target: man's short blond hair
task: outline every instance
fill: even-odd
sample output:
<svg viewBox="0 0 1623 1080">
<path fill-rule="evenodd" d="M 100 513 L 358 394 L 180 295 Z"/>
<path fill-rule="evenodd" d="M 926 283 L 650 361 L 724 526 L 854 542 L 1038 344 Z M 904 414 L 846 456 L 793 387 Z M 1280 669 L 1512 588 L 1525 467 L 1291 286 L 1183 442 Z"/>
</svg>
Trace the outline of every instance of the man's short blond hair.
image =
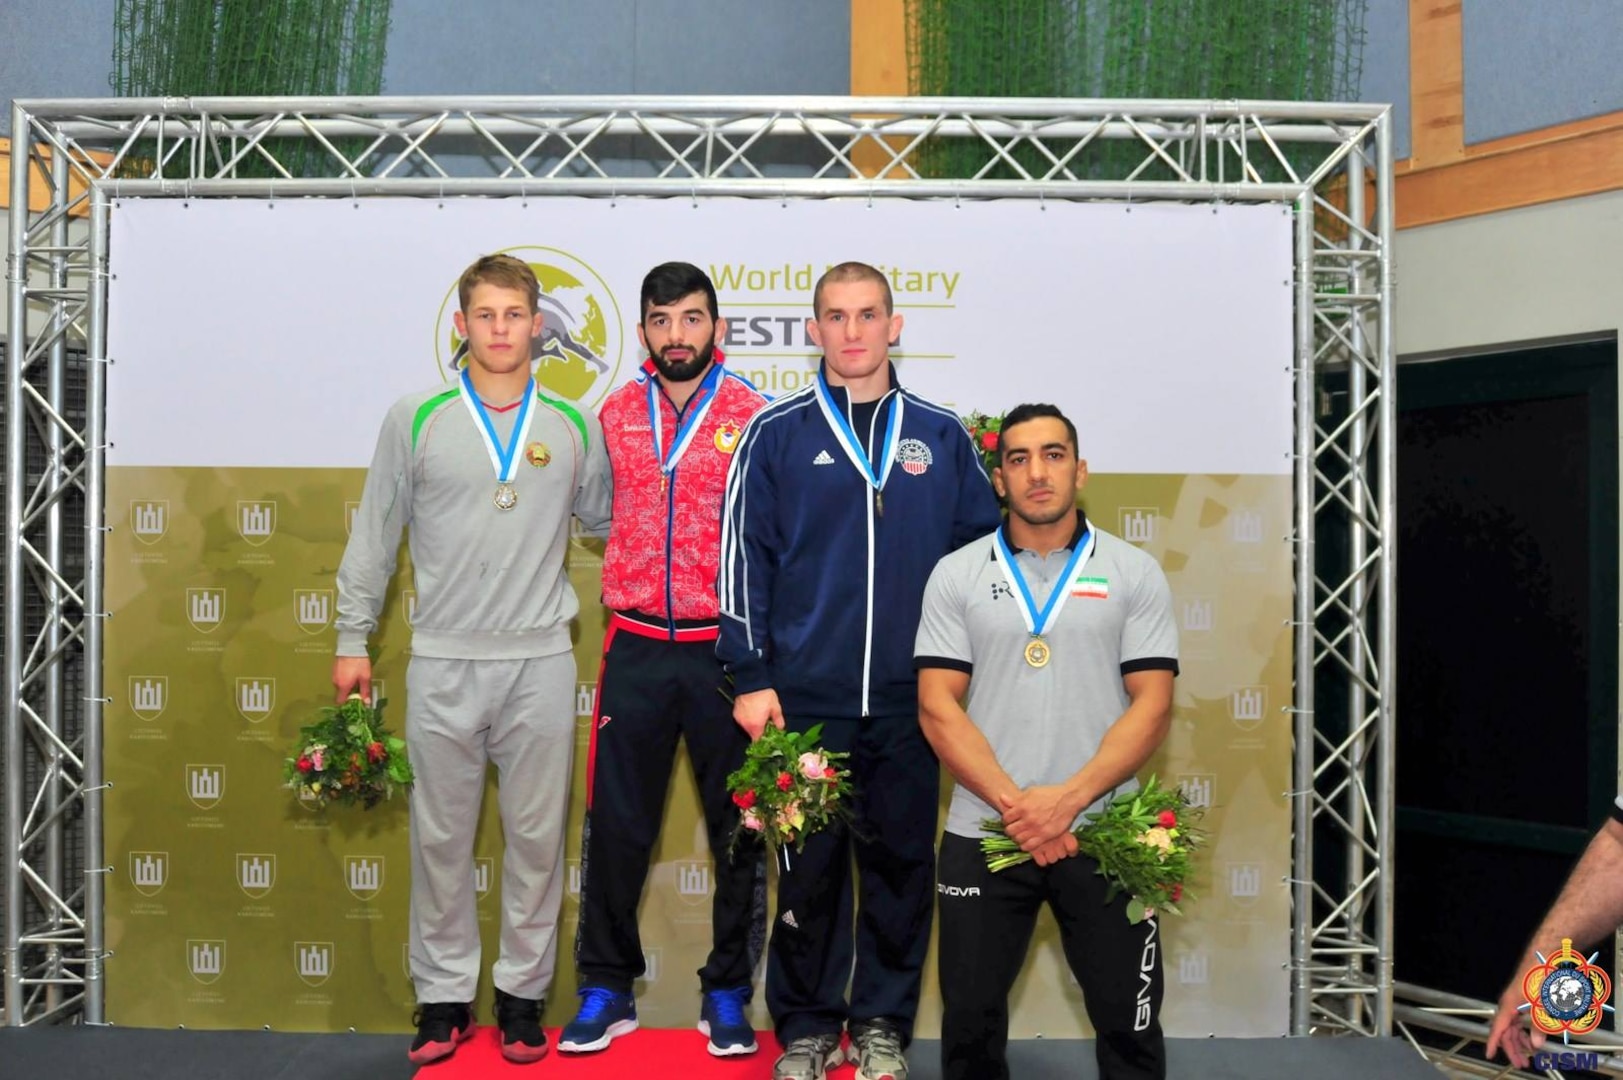
<svg viewBox="0 0 1623 1080">
<path fill-rule="evenodd" d="M 459 309 L 466 313 L 474 289 L 482 284 L 520 291 L 526 295 L 531 315 L 537 311 L 540 288 L 535 273 L 527 262 L 506 254 L 483 255 L 464 271 L 458 283 Z"/>
<path fill-rule="evenodd" d="M 874 266 L 858 261 L 847 261 L 829 268 L 819 279 L 815 286 L 813 302 L 814 316 L 820 317 L 823 291 L 826 284 L 868 281 L 876 283 L 881 287 L 886 316 L 893 314 L 893 300 L 890 284 L 886 276 Z"/>
</svg>

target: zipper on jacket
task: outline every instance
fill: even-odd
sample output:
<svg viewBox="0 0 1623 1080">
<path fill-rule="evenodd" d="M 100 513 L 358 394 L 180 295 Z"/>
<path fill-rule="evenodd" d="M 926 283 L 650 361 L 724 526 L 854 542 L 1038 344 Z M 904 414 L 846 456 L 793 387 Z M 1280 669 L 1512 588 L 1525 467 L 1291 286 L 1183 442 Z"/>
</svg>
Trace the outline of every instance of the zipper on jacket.
<svg viewBox="0 0 1623 1080">
<path fill-rule="evenodd" d="M 677 640 L 674 611 L 672 572 L 674 522 L 674 499 L 676 483 L 676 469 L 673 469 L 666 484 L 667 504 L 667 520 L 664 568 L 668 631 L 669 640 L 673 642 Z"/>
<path fill-rule="evenodd" d="M 675 642 L 677 638 L 675 622 L 672 566 L 674 526 L 674 502 L 678 464 L 666 478 L 664 488 L 667 500 L 667 518 L 664 566 L 665 592 L 667 604 L 667 626 L 668 640 Z M 675 423 L 672 430 L 673 444 L 686 406 L 679 410 L 672 401 Z M 662 384 L 659 391 L 669 401 Z M 657 466 L 663 471 L 662 462 L 655 461 Z M 664 454 L 665 450 L 661 448 L 659 453 Z"/>
<path fill-rule="evenodd" d="M 865 624 L 861 716 L 870 716 L 871 662 L 873 623 L 875 552 L 875 490 L 872 485 L 865 483 L 867 513 L 867 558 Z M 880 399 L 871 417 L 867 445 L 863 448 L 877 477 L 884 467 L 871 459 L 877 425 L 886 401 L 894 391 L 890 391 Z M 847 390 L 848 424 L 852 418 L 850 394 Z"/>
</svg>

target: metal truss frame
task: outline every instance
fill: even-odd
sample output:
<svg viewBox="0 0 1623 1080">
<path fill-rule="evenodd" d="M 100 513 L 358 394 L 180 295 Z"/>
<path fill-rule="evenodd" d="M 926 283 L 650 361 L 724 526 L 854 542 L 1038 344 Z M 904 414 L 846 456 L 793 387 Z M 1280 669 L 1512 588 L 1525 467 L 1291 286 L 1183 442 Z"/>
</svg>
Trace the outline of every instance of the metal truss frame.
<svg viewBox="0 0 1623 1080">
<path fill-rule="evenodd" d="M 1623 1076 L 1623 1047 L 1613 1041 L 1614 1033 L 1608 1028 L 1597 1029 L 1589 1038 L 1576 1040 L 1569 1044 L 1547 1043 L 1547 1050 L 1593 1053 L 1598 1056 L 1597 1068 L 1573 1072 L 1557 1067 L 1524 1071 L 1485 1059 L 1480 1045 L 1486 1043 L 1497 1004 L 1399 981 L 1394 983 L 1393 1021 L 1396 1033 L 1409 1042 L 1423 1058 L 1435 1065 L 1445 1077 L 1499 1079 L 1541 1076 L 1547 1080 L 1561 1080 L 1570 1075 L 1592 1076 L 1598 1073 L 1611 1076 Z"/>
<path fill-rule="evenodd" d="M 621 98 L 86 99 L 14 102 L 5 384 L 4 773 L 4 1021 L 11 1025 L 68 1017 L 101 1023 L 104 949 L 101 811 L 104 386 L 108 220 L 116 196 L 297 198 L 521 196 L 985 199 L 998 198 L 1289 204 L 1295 219 L 1294 696 L 1286 712 L 1294 733 L 1292 890 L 1292 1032 L 1391 1033 L 1391 905 L 1394 649 L 1394 360 L 1392 344 L 1392 135 L 1387 106 L 1239 101 L 653 97 Z M 979 166 L 952 180 L 926 176 L 929 149 L 944 139 L 980 149 Z M 86 348 L 82 425 L 70 421 L 65 359 L 70 341 Z M 83 565 L 64 559 L 65 506 L 83 497 Z M 1345 378 L 1348 408 L 1320 409 L 1324 378 Z M 1345 724 L 1314 723 L 1330 697 Z"/>
</svg>

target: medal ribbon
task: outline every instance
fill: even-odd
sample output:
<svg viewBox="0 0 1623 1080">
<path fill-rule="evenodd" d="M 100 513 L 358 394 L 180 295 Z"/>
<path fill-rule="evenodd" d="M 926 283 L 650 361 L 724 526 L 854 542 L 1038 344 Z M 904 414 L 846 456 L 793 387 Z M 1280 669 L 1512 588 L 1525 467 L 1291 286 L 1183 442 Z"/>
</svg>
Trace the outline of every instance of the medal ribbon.
<svg viewBox="0 0 1623 1080">
<path fill-rule="evenodd" d="M 882 489 L 894 464 L 901 425 L 904 401 L 900 392 L 895 395 L 885 433 L 876 459 L 881 463 L 877 475 L 871 462 L 843 412 L 836 405 L 823 373 L 819 369 L 816 386 L 816 396 L 825 418 L 835 433 L 848 457 L 871 487 L 877 491 Z"/>
<path fill-rule="evenodd" d="M 507 447 L 501 447 L 487 409 L 475 392 L 468 371 L 464 367 L 459 388 L 462 399 L 475 421 L 490 457 L 499 483 L 510 484 L 516 474 L 518 449 L 527 439 L 533 417 L 532 408 L 537 392 L 533 378 L 529 381 Z"/>
<path fill-rule="evenodd" d="M 663 449 L 662 426 L 662 411 L 659 407 L 657 377 L 650 372 L 647 379 L 647 406 L 650 419 L 654 456 L 665 476 L 672 474 L 716 399 L 716 390 L 723 375 L 721 359 L 718 355 L 694 394 L 700 399 L 696 408 L 691 408 L 685 420 L 681 421 L 674 435 L 672 446 L 667 454 Z"/>
<path fill-rule="evenodd" d="M 994 555 L 1019 600 L 1021 614 L 1029 633 L 1035 636 L 1045 634 L 1057 619 L 1060 611 L 1069 596 L 1074 579 L 1091 556 L 1097 540 L 1089 528 L 1075 546 L 1055 586 L 1041 612 L 1037 611 L 1035 601 L 1015 556 L 1010 550 L 1000 527 L 994 535 L 995 543 Z"/>
</svg>

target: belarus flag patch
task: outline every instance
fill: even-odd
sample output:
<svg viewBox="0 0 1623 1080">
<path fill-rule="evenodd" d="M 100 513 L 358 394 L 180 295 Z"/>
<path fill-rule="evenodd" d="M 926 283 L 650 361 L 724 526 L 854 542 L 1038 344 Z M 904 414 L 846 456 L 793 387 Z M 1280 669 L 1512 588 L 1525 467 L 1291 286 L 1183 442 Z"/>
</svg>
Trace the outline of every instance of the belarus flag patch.
<svg viewBox="0 0 1623 1080">
<path fill-rule="evenodd" d="M 1070 590 L 1070 596 L 1080 598 L 1109 599 L 1109 583 L 1107 578 L 1101 577 L 1078 576 L 1074 580 Z"/>
</svg>

